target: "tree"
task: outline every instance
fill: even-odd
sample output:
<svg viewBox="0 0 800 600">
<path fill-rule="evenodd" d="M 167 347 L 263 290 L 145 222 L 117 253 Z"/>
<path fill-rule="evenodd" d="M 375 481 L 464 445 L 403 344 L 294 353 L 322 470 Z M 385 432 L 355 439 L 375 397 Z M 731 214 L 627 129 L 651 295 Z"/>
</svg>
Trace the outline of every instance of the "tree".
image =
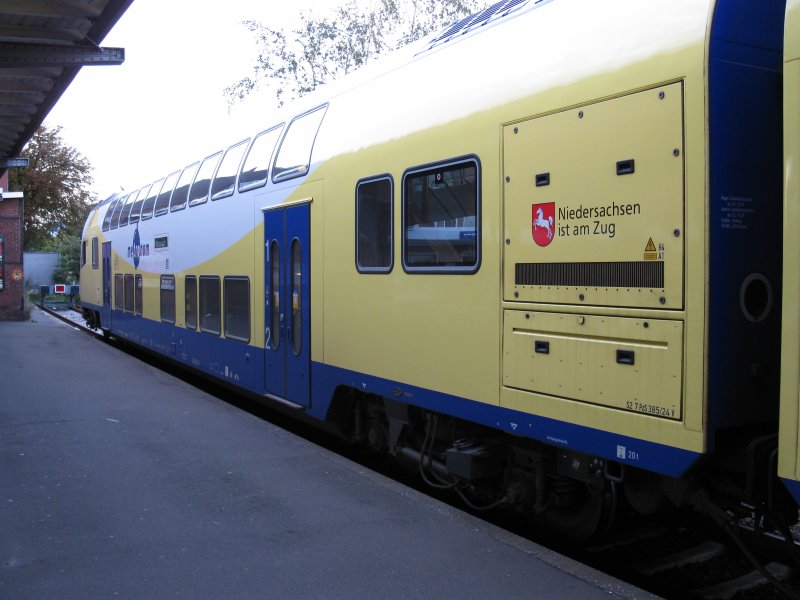
<svg viewBox="0 0 800 600">
<path fill-rule="evenodd" d="M 60 257 L 59 264 L 53 272 L 53 282 L 72 284 L 77 283 L 80 271 L 81 241 L 80 235 L 63 234 L 54 239 L 52 250 L 58 253 Z"/>
<path fill-rule="evenodd" d="M 92 169 L 87 159 L 74 148 L 66 145 L 60 135 L 61 127 L 51 129 L 41 126 L 20 154 L 29 159 L 29 167 L 9 170 L 9 188 L 23 192 L 25 209 L 24 222 L 24 250 L 53 250 L 55 238 L 63 236 L 76 236 L 80 238 L 83 224 L 93 203 L 97 200 L 88 188 L 93 184 Z"/>
<path fill-rule="evenodd" d="M 255 37 L 259 49 L 253 75 L 246 77 L 226 88 L 225 93 L 230 103 L 243 99 L 258 87 L 260 80 L 271 80 L 277 84 L 273 89 L 279 106 L 286 100 L 303 96 L 323 84 L 336 79 L 363 66 L 375 58 L 438 30 L 486 6 L 486 0 L 381 0 L 367 10 L 363 10 L 356 0 L 351 0 L 326 16 L 318 17 L 306 12 L 300 13 L 300 24 L 288 34 L 282 29 L 274 29 L 255 20 L 249 20 L 242 23 Z"/>
</svg>

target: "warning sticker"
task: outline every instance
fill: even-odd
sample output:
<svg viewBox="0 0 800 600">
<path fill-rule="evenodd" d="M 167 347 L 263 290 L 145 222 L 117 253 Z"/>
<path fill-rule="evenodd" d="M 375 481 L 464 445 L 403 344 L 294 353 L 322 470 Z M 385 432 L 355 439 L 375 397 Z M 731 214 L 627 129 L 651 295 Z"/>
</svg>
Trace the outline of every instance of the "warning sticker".
<svg viewBox="0 0 800 600">
<path fill-rule="evenodd" d="M 646 261 L 654 261 L 658 259 L 658 255 L 657 250 L 652 238 L 649 239 L 644 252 L 643 259 Z"/>
</svg>

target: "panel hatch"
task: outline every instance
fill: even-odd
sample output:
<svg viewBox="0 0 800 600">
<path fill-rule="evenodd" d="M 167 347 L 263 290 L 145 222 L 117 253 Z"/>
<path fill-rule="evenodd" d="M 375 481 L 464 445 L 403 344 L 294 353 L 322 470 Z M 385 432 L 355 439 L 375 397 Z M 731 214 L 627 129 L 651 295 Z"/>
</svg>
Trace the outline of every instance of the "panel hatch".
<svg viewBox="0 0 800 600">
<path fill-rule="evenodd" d="M 682 83 L 677 83 L 525 121 L 504 127 L 504 300 L 584 305 L 681 309 L 683 304 L 684 216 L 683 104 Z"/>
</svg>

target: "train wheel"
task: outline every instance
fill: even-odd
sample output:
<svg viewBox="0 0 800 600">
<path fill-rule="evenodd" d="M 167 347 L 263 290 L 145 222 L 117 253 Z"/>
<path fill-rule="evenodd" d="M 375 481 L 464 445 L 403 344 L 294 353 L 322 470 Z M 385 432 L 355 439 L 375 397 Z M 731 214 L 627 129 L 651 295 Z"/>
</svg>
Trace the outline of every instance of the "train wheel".
<svg viewBox="0 0 800 600">
<path fill-rule="evenodd" d="M 556 541 L 577 544 L 584 543 L 596 535 L 603 534 L 610 530 L 613 525 L 617 510 L 617 484 L 608 481 L 602 489 L 597 489 L 584 485 L 580 493 L 582 497 L 564 506 L 553 506 L 535 516 L 535 522 L 538 528 Z"/>
</svg>

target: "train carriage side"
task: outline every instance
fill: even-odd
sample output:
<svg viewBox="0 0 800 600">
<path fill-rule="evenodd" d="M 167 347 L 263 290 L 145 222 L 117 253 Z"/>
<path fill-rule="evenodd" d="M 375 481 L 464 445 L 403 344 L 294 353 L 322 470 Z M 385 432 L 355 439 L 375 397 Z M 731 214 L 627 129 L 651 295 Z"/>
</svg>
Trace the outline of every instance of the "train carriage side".
<svg viewBox="0 0 800 600">
<path fill-rule="evenodd" d="M 500 2 L 471 30 L 469 19 L 304 102 L 309 109 L 284 120 L 269 181 L 257 189 L 241 189 L 245 157 L 235 195 L 144 218 L 147 192 L 135 192 L 112 207 L 108 231 L 98 222 L 100 242 L 111 243 L 112 332 L 264 398 L 287 402 L 314 419 L 331 421 L 354 440 L 416 462 L 435 481 L 461 489 L 487 488 L 481 499 L 522 504 L 538 513 L 557 507 L 551 525 L 569 527 L 580 538 L 600 527 L 609 488 L 628 481 L 629 501 L 645 513 L 662 500 L 659 479 L 644 474 L 683 477 L 706 455 L 726 453 L 737 459 L 746 443 L 774 429 L 777 413 L 780 238 L 771 234 L 780 219 L 780 91 L 783 2 L 677 0 L 672 2 L 550 0 L 542 2 Z M 248 279 L 248 338 L 227 335 L 225 281 Z M 278 168 L 294 124 L 308 135 L 306 161 L 291 173 Z M 204 328 L 204 296 L 220 316 Z M 136 314 L 138 281 L 142 282 L 143 314 Z M 748 474 L 734 468 L 730 477 L 740 480 Z M 197 161 L 186 185 L 205 164 Z"/>
</svg>

